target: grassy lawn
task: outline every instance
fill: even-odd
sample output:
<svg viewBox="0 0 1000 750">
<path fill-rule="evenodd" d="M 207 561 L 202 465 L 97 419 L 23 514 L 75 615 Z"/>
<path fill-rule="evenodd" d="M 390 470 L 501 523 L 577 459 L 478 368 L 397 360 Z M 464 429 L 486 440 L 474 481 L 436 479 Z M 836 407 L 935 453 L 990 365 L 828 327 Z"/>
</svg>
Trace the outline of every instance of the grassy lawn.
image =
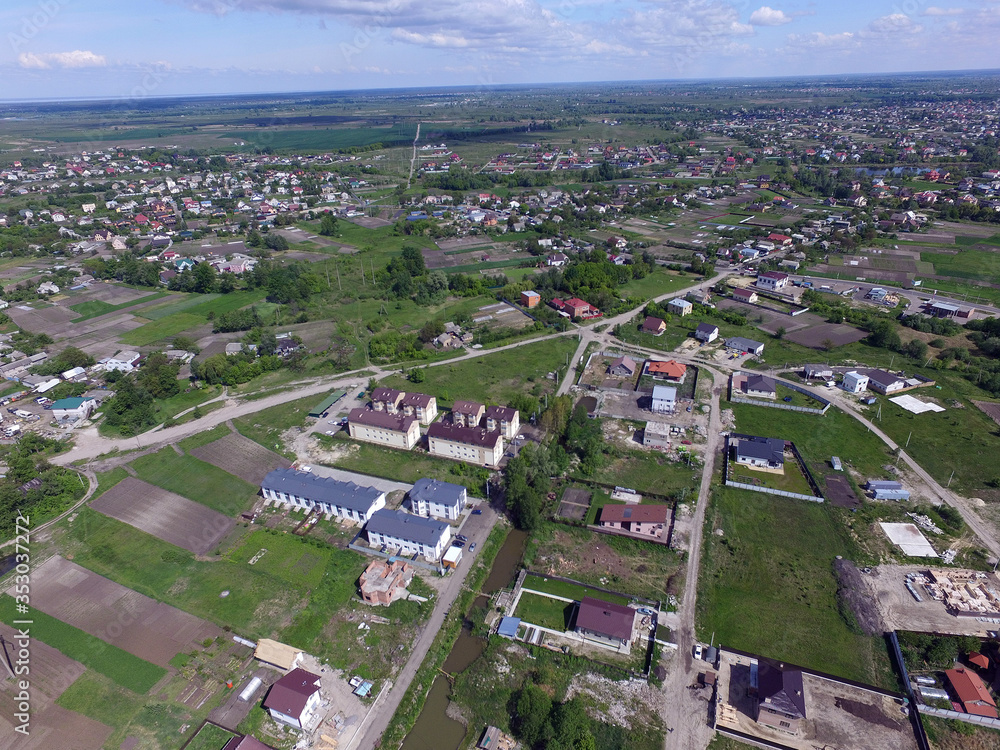
<svg viewBox="0 0 1000 750">
<path fill-rule="evenodd" d="M 813 493 L 805 477 L 798 468 L 797 464 L 786 456 L 785 471 L 781 474 L 755 470 L 745 466 L 740 466 L 731 470 L 731 476 L 734 481 L 790 492 L 808 495 L 812 495 Z"/>
<path fill-rule="evenodd" d="M 165 420 L 173 418 L 178 414 L 218 396 L 223 392 L 220 386 L 209 386 L 203 388 L 180 392 L 176 395 L 166 399 L 160 399 L 155 402 L 156 414 L 157 418 Z"/>
<path fill-rule="evenodd" d="M 700 281 L 700 277 L 693 275 L 680 275 L 658 267 L 654 271 L 642 279 L 631 281 L 619 288 L 619 292 L 622 297 L 631 297 L 635 296 L 650 299 L 684 288 L 695 285 Z"/>
<path fill-rule="evenodd" d="M 222 424 L 207 430 L 196 434 L 182 440 L 177 443 L 178 447 L 185 451 L 190 451 L 196 448 L 201 447 L 222 438 L 231 432 L 226 424 Z"/>
<path fill-rule="evenodd" d="M 264 529 L 256 529 L 245 538 L 240 546 L 225 555 L 232 562 L 239 565 L 245 565 L 264 548 L 268 551 L 251 566 L 256 570 L 284 580 L 293 585 L 314 588 L 321 583 L 326 567 L 335 549 L 327 547 L 316 547 L 304 544 L 302 539 L 290 534 L 273 535 L 265 533 Z"/>
<path fill-rule="evenodd" d="M 147 693 L 166 673 L 165 669 L 142 659 L 34 608 L 31 612 L 33 623 L 31 630 L 32 636 L 59 650 L 65 655 L 106 676 L 122 687 L 141 694 Z M 0 598 L 0 620 L 10 625 L 20 617 L 14 609 L 15 599 L 3 594 Z"/>
<path fill-rule="evenodd" d="M 890 460 L 889 451 L 881 440 L 855 419 L 833 406 L 824 416 L 805 414 L 775 409 L 762 409 L 753 405 L 729 404 L 736 417 L 736 431 L 746 434 L 780 438 L 792 441 L 813 473 L 825 471 L 831 457 L 836 455 L 863 475 L 878 478 L 885 474 L 881 466 Z"/>
<path fill-rule="evenodd" d="M 205 318 L 188 313 L 179 313 L 159 320 L 153 321 L 123 334 L 120 339 L 125 345 L 140 346 L 145 346 L 164 339 L 181 333 L 189 329 L 194 328 L 207 322 Z"/>
<path fill-rule="evenodd" d="M 881 397 L 881 419 L 874 422 L 900 445 L 910 444 L 904 449 L 941 484 L 947 483 L 954 470 L 953 488 L 972 493 L 983 489 L 987 483 L 1000 475 L 1000 470 L 994 458 L 1000 454 L 1000 433 L 996 424 L 971 403 L 970 399 L 990 399 L 971 383 L 958 376 L 936 373 L 940 390 L 933 387 L 915 390 L 910 394 L 922 400 L 934 399 L 947 409 L 943 412 L 915 415 Z M 965 408 L 953 408 L 952 400 L 958 400 Z M 869 418 L 874 419 L 877 407 L 870 407 Z"/>
<path fill-rule="evenodd" d="M 526 577 L 522 587 L 537 591 L 578 601 L 587 596 L 600 599 L 609 603 L 626 604 L 630 601 L 628 596 L 607 593 L 579 584 L 566 582 L 531 574 Z"/>
<path fill-rule="evenodd" d="M 346 441 L 352 448 L 335 461 L 335 467 L 412 484 L 421 477 L 425 477 L 467 485 L 472 495 L 482 495 L 485 491 L 479 478 L 463 475 L 465 464 L 433 456 L 421 450 L 404 451 L 351 440 L 346 432 L 340 430 L 331 441 L 331 445 L 342 446 Z M 474 479 L 475 485 L 469 482 Z"/>
<path fill-rule="evenodd" d="M 696 488 L 700 481 L 700 471 L 690 468 L 686 462 L 671 462 L 658 452 L 636 451 L 627 452 L 622 458 L 615 458 L 589 477 L 575 476 L 576 479 L 593 481 L 608 485 L 629 487 L 640 493 L 654 493 L 658 495 L 676 495 L 685 487 Z"/>
<path fill-rule="evenodd" d="M 439 408 L 449 406 L 457 399 L 467 399 L 489 404 L 505 404 L 513 395 L 527 392 L 536 397 L 553 392 L 555 385 L 544 377 L 548 372 L 565 369 L 567 356 L 574 352 L 578 343 L 573 337 L 564 336 L 455 363 L 426 368 L 424 381 L 418 384 L 409 383 L 405 378 L 397 375 L 379 381 L 382 386 L 425 393 L 437 396 Z"/>
<path fill-rule="evenodd" d="M 956 254 L 921 252 L 920 257 L 921 261 L 934 263 L 934 272 L 939 275 L 950 276 L 960 279 L 985 280 L 996 282 L 1000 281 L 1000 251 L 995 251 L 972 249 L 965 249 Z"/>
<path fill-rule="evenodd" d="M 561 632 L 569 629 L 575 605 L 570 603 L 548 597 L 530 593 L 522 593 L 514 614 L 526 622 Z"/>
<path fill-rule="evenodd" d="M 818 504 L 719 487 L 714 493 L 706 524 L 708 530 L 722 529 L 723 536 L 707 533 L 698 601 L 698 634 L 706 639 L 714 632 L 717 642 L 860 681 L 879 680 L 884 671 L 879 665 L 888 659 L 881 640 L 854 634 L 838 611 L 837 583 L 831 566 L 837 554 L 853 560 L 856 549 L 841 525 L 835 522 L 826 504 Z"/>
<path fill-rule="evenodd" d="M 124 727 L 132 719 L 142 706 L 143 700 L 139 695 L 116 684 L 112 680 L 88 668 L 58 699 L 57 704 L 68 710 L 74 711 L 112 727 Z M 219 744 L 214 750 L 218 750 L 223 746 Z"/>
<path fill-rule="evenodd" d="M 216 725 L 204 725 L 190 742 L 186 745 L 185 750 L 220 750 L 231 739 L 237 735 Z"/>
<path fill-rule="evenodd" d="M 257 492 L 258 488 L 212 465 L 188 455 L 178 455 L 171 446 L 154 453 L 140 457 L 131 463 L 140 479 L 200 503 L 229 516 L 233 516 L 249 507 Z"/>
<path fill-rule="evenodd" d="M 236 418 L 233 422 L 240 434 L 272 450 L 282 453 L 281 435 L 287 430 L 305 425 L 309 412 L 318 400 L 318 396 L 310 396 L 260 411 L 244 417 Z M 287 456 L 294 459 L 294 455 L 286 452 Z"/>
<path fill-rule="evenodd" d="M 789 405 L 810 408 L 823 409 L 823 404 L 811 397 L 807 395 L 781 384 L 777 384 L 776 390 L 777 396 L 777 403 L 788 403 Z M 785 401 L 786 398 L 790 398 L 790 401 Z"/>
</svg>

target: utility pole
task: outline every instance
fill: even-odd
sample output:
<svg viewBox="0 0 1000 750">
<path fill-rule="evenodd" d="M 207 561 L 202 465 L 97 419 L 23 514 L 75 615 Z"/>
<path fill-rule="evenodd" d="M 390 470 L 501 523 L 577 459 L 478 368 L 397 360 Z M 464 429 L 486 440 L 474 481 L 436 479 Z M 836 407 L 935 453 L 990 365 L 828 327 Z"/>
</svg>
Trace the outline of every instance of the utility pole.
<svg viewBox="0 0 1000 750">
<path fill-rule="evenodd" d="M 904 447 L 908 448 L 908 445 L 912 436 L 912 431 L 910 431 L 906 443 Z"/>
<path fill-rule="evenodd" d="M 341 278 L 339 271 L 339 262 L 335 260 L 335 267 L 337 272 L 338 280 L 338 288 L 341 292 L 342 291 L 342 287 Z"/>
<path fill-rule="evenodd" d="M 955 471 L 953 470 L 946 486 L 946 488 L 949 488 L 954 475 Z"/>
</svg>

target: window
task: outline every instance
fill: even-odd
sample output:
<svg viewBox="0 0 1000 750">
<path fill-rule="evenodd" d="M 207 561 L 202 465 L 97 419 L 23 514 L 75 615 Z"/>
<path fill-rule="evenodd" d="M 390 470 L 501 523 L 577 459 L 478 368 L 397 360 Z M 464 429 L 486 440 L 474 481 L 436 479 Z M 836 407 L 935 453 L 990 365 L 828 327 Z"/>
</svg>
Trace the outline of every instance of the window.
<svg viewBox="0 0 1000 750">
<path fill-rule="evenodd" d="M 779 726 L 783 728 L 790 728 L 790 723 L 785 721 L 779 721 Z"/>
</svg>

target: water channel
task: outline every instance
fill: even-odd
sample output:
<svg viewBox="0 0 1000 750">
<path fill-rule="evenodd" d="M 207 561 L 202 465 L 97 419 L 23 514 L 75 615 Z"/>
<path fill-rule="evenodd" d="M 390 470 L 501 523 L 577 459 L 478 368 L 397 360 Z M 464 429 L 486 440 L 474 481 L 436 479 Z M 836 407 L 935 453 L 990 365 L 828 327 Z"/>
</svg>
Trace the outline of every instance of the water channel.
<svg viewBox="0 0 1000 750">
<path fill-rule="evenodd" d="M 467 730 L 465 725 L 447 716 L 451 687 L 446 675 L 439 675 L 434 681 L 424 706 L 414 726 L 405 738 L 401 750 L 457 750 L 466 738 Z M 510 532 L 496 558 L 490 573 L 483 586 L 482 593 L 489 595 L 507 586 L 513 578 L 520 565 L 527 539 L 527 533 L 515 530 Z M 480 656 L 486 645 L 485 640 L 472 635 L 471 627 L 464 627 L 442 668 L 444 672 L 454 675 L 464 671 Z M 485 595 L 476 600 L 474 606 L 485 606 L 488 602 Z"/>
</svg>

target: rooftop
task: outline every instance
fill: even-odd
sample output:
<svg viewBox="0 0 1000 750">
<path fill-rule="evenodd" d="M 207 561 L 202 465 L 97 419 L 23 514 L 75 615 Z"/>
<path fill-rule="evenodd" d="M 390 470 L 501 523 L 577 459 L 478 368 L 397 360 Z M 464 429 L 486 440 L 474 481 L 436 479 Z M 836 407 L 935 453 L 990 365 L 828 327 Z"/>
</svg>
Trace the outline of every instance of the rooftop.
<svg viewBox="0 0 1000 750">
<path fill-rule="evenodd" d="M 345 482 L 291 469 L 278 468 L 265 475 L 261 488 L 309 499 L 313 501 L 341 507 L 366 513 L 377 500 L 385 494 L 374 487 L 363 487 L 351 482 Z"/>
<path fill-rule="evenodd" d="M 576 617 L 576 627 L 584 629 L 600 635 L 619 640 L 626 641 L 631 639 L 635 610 L 623 605 L 609 603 L 589 597 L 584 597 L 579 606 Z"/>
<path fill-rule="evenodd" d="M 603 506 L 600 518 L 600 522 L 607 522 L 656 523 L 665 523 L 669 517 L 670 506 L 652 504 L 638 505 L 609 503 Z"/>
<path fill-rule="evenodd" d="M 412 515 L 400 510 L 380 509 L 373 514 L 366 526 L 366 530 L 370 533 L 377 533 L 408 541 L 431 546 L 435 546 L 441 538 L 442 533 L 449 528 L 448 524 L 436 521 L 428 518 Z"/>
<path fill-rule="evenodd" d="M 356 408 L 351 411 L 348 418 L 350 423 L 402 432 L 408 432 L 412 424 L 417 420 L 412 416 L 396 415 L 364 408 Z"/>
<path fill-rule="evenodd" d="M 296 668 L 273 684 L 262 704 L 264 708 L 273 709 L 287 716 L 300 717 L 307 704 L 308 699 L 319 690 L 320 677 L 300 668 Z"/>
<path fill-rule="evenodd" d="M 478 427 L 465 427 L 445 422 L 437 422 L 430 424 L 427 430 L 428 438 L 440 439 L 458 443 L 493 449 L 502 438 L 502 434 L 499 430 L 491 431 Z"/>
<path fill-rule="evenodd" d="M 411 502 L 415 501 L 434 502 L 439 504 L 457 507 L 461 505 L 467 491 L 466 487 L 459 485 L 434 479 L 420 478 L 414 484 L 409 493 Z"/>
</svg>

